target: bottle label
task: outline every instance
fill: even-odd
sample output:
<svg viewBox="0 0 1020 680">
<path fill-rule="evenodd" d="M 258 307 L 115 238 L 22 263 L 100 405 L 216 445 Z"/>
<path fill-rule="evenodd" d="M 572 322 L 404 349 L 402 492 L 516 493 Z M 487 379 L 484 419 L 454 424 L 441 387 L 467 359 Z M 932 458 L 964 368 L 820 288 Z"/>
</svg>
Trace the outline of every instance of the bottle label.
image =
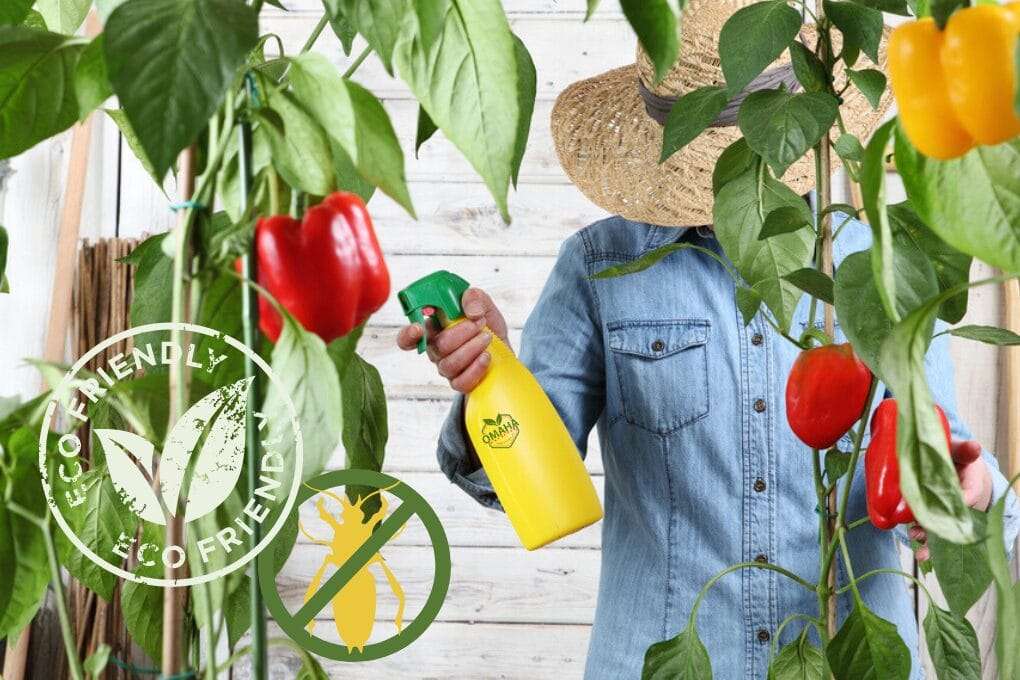
<svg viewBox="0 0 1020 680">
<path fill-rule="evenodd" d="M 484 417 L 481 432 L 482 441 L 491 448 L 500 449 L 512 448 L 517 438 L 520 430 L 519 422 L 511 414 L 501 413 L 494 419 Z"/>
</svg>

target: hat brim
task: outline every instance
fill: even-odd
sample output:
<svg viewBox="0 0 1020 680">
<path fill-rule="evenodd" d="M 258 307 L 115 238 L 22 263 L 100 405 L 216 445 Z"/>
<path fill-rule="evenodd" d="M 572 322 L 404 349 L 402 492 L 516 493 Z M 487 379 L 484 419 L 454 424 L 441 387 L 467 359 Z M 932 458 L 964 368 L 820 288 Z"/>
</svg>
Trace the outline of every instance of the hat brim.
<svg viewBox="0 0 1020 680">
<path fill-rule="evenodd" d="M 589 200 L 603 209 L 631 220 L 662 226 L 694 226 L 711 224 L 713 203 L 712 178 L 715 163 L 722 151 L 742 136 L 738 126 L 709 127 L 697 138 L 664 162 L 660 163 L 663 127 L 648 115 L 638 89 L 638 69 L 634 64 L 574 83 L 560 94 L 551 113 L 552 136 L 560 163 L 569 178 Z M 891 104 L 891 94 L 887 91 L 876 110 L 856 88 L 849 88 L 841 109 L 849 131 L 865 142 L 883 119 Z M 805 194 L 815 186 L 814 156 L 809 152 L 787 169 L 782 178 L 796 193 Z M 833 153 L 832 171 L 839 165 L 839 158 Z"/>
</svg>

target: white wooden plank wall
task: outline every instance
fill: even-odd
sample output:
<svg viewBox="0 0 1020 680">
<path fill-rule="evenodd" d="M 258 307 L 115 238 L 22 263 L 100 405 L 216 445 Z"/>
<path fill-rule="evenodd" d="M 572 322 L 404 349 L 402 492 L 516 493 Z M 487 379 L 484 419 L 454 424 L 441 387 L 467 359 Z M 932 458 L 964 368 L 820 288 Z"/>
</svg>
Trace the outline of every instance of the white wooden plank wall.
<svg viewBox="0 0 1020 680">
<path fill-rule="evenodd" d="M 597 526 L 533 554 L 521 550 L 503 515 L 482 509 L 444 479 L 434 459 L 435 437 L 452 394 L 423 358 L 395 350 L 394 336 L 403 318 L 394 299 L 375 317 L 362 342 L 362 351 L 381 371 L 389 397 L 391 433 L 386 468 L 418 489 L 440 514 L 449 535 L 453 557 L 453 583 L 439 620 L 415 645 L 385 660 L 354 666 L 327 663 L 332 675 L 354 678 L 425 677 L 450 678 L 577 678 L 581 677 L 597 587 L 600 534 Z M 548 117 L 555 95 L 570 82 L 633 60 L 634 40 L 615 2 L 606 2 L 593 20 L 584 24 L 582 0 L 504 0 L 514 29 L 529 46 L 538 67 L 538 98 L 531 142 L 522 168 L 520 190 L 510 198 L 514 224 L 502 223 L 484 186 L 452 146 L 439 135 L 424 146 L 417 161 L 412 153 L 417 106 L 402 83 L 389 77 L 373 57 L 362 66 L 356 78 L 383 98 L 407 153 L 411 190 L 420 220 L 415 222 L 387 197 L 378 195 L 370 205 L 393 275 L 394 291 L 435 268 L 449 268 L 492 293 L 507 317 L 514 341 L 551 267 L 562 238 L 603 215 L 571 186 L 559 168 L 550 139 Z M 0 394 L 33 395 L 39 378 L 20 359 L 41 353 L 54 261 L 54 246 L 70 135 L 66 135 L 18 157 L 0 214 L 11 233 L 11 296 L 0 296 L 0 315 L 9 320 L 0 337 Z M 82 237 L 135 236 L 167 230 L 175 221 L 166 198 L 152 183 L 105 116 L 95 126 Z M 999 425 L 998 352 L 972 343 L 956 343 L 952 349 L 957 360 L 960 404 L 980 441 L 1005 449 Z M 431 556 L 422 527 L 413 525 L 384 553 L 408 592 L 408 616 L 412 617 L 426 597 Z M 289 49 L 298 49 L 319 16 L 319 0 L 289 0 L 290 13 L 266 9 L 262 31 L 278 33 Z M 294 606 L 322 557 L 323 548 L 303 542 L 288 563 L 280 582 L 286 600 Z M 987 287 L 974 292 L 968 322 L 999 323 L 999 291 Z M 374 639 L 390 636 L 395 602 L 380 577 L 380 605 Z M 339 64 L 346 62 L 334 37 L 327 31 L 315 48 Z M 601 492 L 603 481 L 598 446 L 593 440 L 588 465 Z M 274 659 L 274 677 L 292 677 L 295 661 L 285 655 Z M 321 621 L 318 633 L 335 637 L 331 621 Z M 322 535 L 316 517 L 306 516 L 306 527 Z"/>
</svg>

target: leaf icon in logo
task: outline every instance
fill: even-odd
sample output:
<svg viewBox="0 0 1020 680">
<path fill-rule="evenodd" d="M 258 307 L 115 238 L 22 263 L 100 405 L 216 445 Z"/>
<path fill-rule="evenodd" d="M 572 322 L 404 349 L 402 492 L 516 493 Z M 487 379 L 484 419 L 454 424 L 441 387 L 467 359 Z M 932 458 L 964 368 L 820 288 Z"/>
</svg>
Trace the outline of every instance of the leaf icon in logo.
<svg viewBox="0 0 1020 680">
<path fill-rule="evenodd" d="M 176 423 L 168 435 L 160 464 L 160 488 L 163 499 L 172 514 L 176 514 L 183 498 L 184 520 L 190 521 L 203 516 L 217 507 L 229 496 L 239 477 L 244 457 L 245 439 L 245 416 L 248 394 L 253 378 L 246 378 L 216 390 L 195 403 Z"/>
<path fill-rule="evenodd" d="M 161 525 L 165 524 L 165 518 L 157 497 L 152 487 L 151 479 L 146 479 L 153 469 L 154 447 L 152 443 L 134 433 L 110 429 L 96 429 L 95 433 L 103 447 L 110 475 L 114 486 L 129 509 L 141 518 Z"/>
</svg>

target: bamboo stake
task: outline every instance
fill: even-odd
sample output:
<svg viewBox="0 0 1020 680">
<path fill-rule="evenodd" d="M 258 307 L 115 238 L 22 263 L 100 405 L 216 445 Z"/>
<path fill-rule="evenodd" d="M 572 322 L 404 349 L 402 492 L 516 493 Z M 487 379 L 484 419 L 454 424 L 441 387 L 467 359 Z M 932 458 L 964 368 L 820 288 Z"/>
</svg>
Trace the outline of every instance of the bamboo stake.
<svg viewBox="0 0 1020 680">
<path fill-rule="evenodd" d="M 1007 444 L 1010 478 L 1020 474 L 1020 347 L 1006 347 L 1005 352 L 1005 382 L 1007 406 Z M 1020 283 L 1015 278 L 1004 283 L 1005 328 L 1020 334 Z M 1020 480 L 1014 486 L 1020 493 Z"/>
<path fill-rule="evenodd" d="M 165 677 L 179 675 L 182 665 L 183 619 L 186 589 L 178 587 L 164 589 L 163 606 L 162 672 Z M 170 405 L 168 422 L 172 424 L 180 418 L 185 410 L 187 383 L 186 370 L 183 362 L 171 368 L 169 375 Z M 195 172 L 196 151 L 193 146 L 185 150 L 180 157 L 178 180 L 181 201 L 188 201 L 192 199 L 195 187 Z M 188 231 L 189 210 L 180 210 L 175 237 L 178 241 L 178 260 L 175 264 L 175 276 L 183 276 L 180 266 L 188 261 Z M 184 545 L 184 532 L 183 519 L 178 512 L 166 525 L 165 545 Z M 184 569 L 168 566 L 164 569 L 164 577 L 169 580 L 184 578 Z M 188 298 L 186 294 L 181 294 L 182 305 Z M 182 316 L 187 319 L 187 310 Z M 178 338 L 183 342 L 183 333 Z M 182 283 L 182 288 L 188 287 Z"/>
</svg>

